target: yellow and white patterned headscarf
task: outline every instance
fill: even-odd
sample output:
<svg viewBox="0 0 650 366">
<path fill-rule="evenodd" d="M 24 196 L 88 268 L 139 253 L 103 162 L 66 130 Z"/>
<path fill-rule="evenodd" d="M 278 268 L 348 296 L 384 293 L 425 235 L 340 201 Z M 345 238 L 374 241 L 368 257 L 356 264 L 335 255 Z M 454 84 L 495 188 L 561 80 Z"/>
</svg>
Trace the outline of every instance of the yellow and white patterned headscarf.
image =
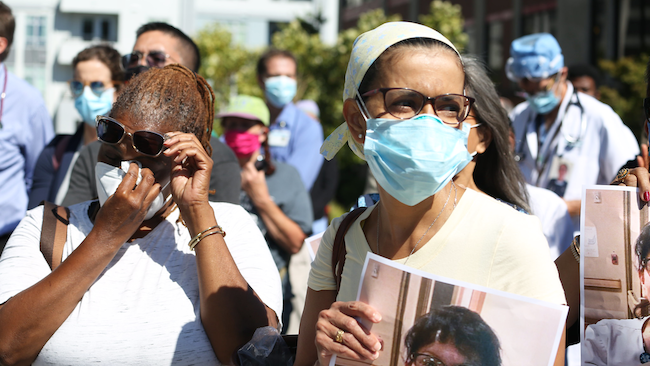
<svg viewBox="0 0 650 366">
<path fill-rule="evenodd" d="M 408 22 L 389 22 L 361 35 L 355 40 L 346 72 L 343 100 L 354 98 L 361 83 L 368 69 L 387 48 L 403 40 L 414 38 L 427 38 L 439 41 L 449 46 L 460 56 L 453 44 L 440 33 L 424 25 Z M 320 152 L 327 160 L 331 160 L 346 142 L 356 155 L 365 160 L 363 146 L 353 139 L 345 121 L 331 134 L 327 137 L 322 146 Z"/>
</svg>

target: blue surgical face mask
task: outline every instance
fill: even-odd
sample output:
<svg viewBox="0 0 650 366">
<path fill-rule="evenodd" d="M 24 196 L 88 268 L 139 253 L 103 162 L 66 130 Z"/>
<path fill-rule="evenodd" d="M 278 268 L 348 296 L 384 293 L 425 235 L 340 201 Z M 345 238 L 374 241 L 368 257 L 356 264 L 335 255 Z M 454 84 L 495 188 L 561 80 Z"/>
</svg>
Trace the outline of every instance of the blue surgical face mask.
<svg viewBox="0 0 650 366">
<path fill-rule="evenodd" d="M 95 117 L 98 115 L 105 115 L 111 110 L 115 89 L 113 88 L 106 89 L 100 96 L 95 95 L 89 86 L 85 86 L 83 94 L 75 99 L 75 106 L 82 118 L 84 122 L 94 127 L 95 125 Z"/>
<path fill-rule="evenodd" d="M 295 96 L 297 89 L 297 83 L 295 79 L 283 75 L 268 78 L 265 82 L 265 95 L 268 101 L 274 106 L 278 108 L 281 108 L 292 101 Z"/>
<path fill-rule="evenodd" d="M 526 98 L 529 103 L 531 107 L 536 113 L 544 115 L 552 111 L 560 102 L 560 98 L 555 95 L 555 91 L 557 87 L 560 83 L 561 74 L 558 73 L 557 77 L 555 78 L 553 86 L 548 90 L 539 92 L 534 95 L 527 96 Z"/>
<path fill-rule="evenodd" d="M 536 113 L 544 115 L 551 111 L 560 103 L 560 99 L 555 94 L 552 89 L 547 91 L 538 93 L 532 96 L 529 96 L 527 99 L 531 107 Z"/>
<path fill-rule="evenodd" d="M 467 148 L 470 125 L 466 123 L 461 124 L 462 128 L 458 129 L 444 124 L 436 115 L 422 114 L 406 120 L 372 118 L 367 120 L 367 128 L 364 145 L 364 152 L 371 171 L 381 187 L 394 198 L 409 206 L 413 206 L 440 191 L 459 172 L 472 160 Z"/>
</svg>

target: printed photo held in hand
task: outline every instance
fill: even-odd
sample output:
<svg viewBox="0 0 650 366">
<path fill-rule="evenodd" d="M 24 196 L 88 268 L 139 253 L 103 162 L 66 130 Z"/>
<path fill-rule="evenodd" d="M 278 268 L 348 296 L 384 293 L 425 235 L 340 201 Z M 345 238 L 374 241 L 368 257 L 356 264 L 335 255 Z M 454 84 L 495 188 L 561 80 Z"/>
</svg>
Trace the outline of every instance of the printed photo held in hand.
<svg viewBox="0 0 650 366">
<path fill-rule="evenodd" d="M 649 313 L 650 276 L 648 265 L 650 254 L 650 231 L 648 205 L 639 198 L 638 189 L 632 187 L 616 186 L 590 186 L 583 190 L 580 247 L 583 309 L 582 328 L 582 349 L 583 365 L 637 365 L 650 362 L 650 330 L 647 326 Z"/>
<path fill-rule="evenodd" d="M 567 307 L 432 275 L 394 262 L 368 252 L 364 266 L 357 300 L 370 305 L 383 316 L 379 323 L 361 322 L 363 327 L 377 336 L 382 346 L 377 359 L 373 363 L 347 359 L 340 356 L 332 358 L 330 365 L 401 365 L 416 366 L 445 365 L 502 366 L 513 365 L 553 365 L 568 311 Z M 341 341 L 346 342 L 349 338 L 342 334 Z"/>
</svg>

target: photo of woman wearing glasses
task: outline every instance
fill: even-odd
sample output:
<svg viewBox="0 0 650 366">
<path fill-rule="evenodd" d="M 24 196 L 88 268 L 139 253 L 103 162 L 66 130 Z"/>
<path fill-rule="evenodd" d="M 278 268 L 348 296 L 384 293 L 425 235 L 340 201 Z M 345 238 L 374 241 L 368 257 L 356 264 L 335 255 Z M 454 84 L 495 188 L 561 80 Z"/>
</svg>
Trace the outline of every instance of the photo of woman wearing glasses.
<svg viewBox="0 0 650 366">
<path fill-rule="evenodd" d="M 649 316 L 644 317 L 640 314 L 647 314 L 648 300 L 650 293 L 650 224 L 646 224 L 637 239 L 634 249 L 636 257 L 636 269 L 641 285 L 641 299 L 634 312 L 637 318 L 629 319 L 604 319 L 587 327 L 585 331 L 585 339 L 582 346 L 583 365 L 616 366 L 638 365 L 650 362 L 650 327 L 648 327 Z"/>
<path fill-rule="evenodd" d="M 212 164 L 210 138 L 214 115 L 214 94 L 206 80 L 181 65 L 173 64 L 161 69 L 152 69 L 140 74 L 125 85 L 108 116 L 97 116 L 97 135 L 101 143 L 96 171 L 99 199 L 69 206 L 69 220 L 59 220 L 64 228 L 58 267 L 53 254 L 50 267 L 39 243 L 50 234 L 44 227 L 45 216 L 53 215 L 41 206 L 29 211 L 13 233 L 0 259 L 0 364 L 28 364 L 85 365 L 92 364 L 207 365 L 230 364 L 232 355 L 251 338 L 255 329 L 266 326 L 279 327 L 282 310 L 282 295 L 279 275 L 264 238 L 248 213 L 239 205 L 207 201 Z M 56 229 L 55 246 L 60 237 Z"/>
<path fill-rule="evenodd" d="M 494 332 L 479 314 L 461 306 L 446 306 L 432 311 L 418 319 L 406 335 L 405 344 L 407 351 L 405 366 L 453 366 L 458 365 L 501 366 L 500 346 L 499 340 Z"/>
</svg>

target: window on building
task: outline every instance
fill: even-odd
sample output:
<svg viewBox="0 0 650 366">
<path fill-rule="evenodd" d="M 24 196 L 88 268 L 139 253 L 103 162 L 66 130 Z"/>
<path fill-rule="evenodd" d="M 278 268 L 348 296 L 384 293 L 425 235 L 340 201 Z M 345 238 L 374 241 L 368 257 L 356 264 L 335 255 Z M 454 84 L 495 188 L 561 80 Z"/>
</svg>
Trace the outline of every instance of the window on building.
<svg viewBox="0 0 650 366">
<path fill-rule="evenodd" d="M 101 25 L 101 37 L 100 35 L 101 40 L 106 41 L 110 40 L 110 22 L 107 20 L 102 20 Z"/>
<path fill-rule="evenodd" d="M 46 28 L 48 19 L 44 16 L 27 16 L 26 21 L 26 38 L 24 56 L 24 79 L 44 93 L 46 85 L 46 61 L 47 50 L 46 45 L 47 35 Z"/>
<path fill-rule="evenodd" d="M 82 22 L 82 36 L 83 40 L 89 41 L 93 39 L 94 33 L 94 24 L 93 19 L 84 19 Z"/>
<path fill-rule="evenodd" d="M 502 68 L 504 64 L 503 59 L 503 44 L 502 44 L 504 35 L 503 26 L 503 22 L 499 21 L 493 21 L 488 24 L 488 40 L 487 45 L 488 65 L 494 70 Z"/>
<path fill-rule="evenodd" d="M 46 42 L 46 16 L 27 16 L 26 42 L 26 46 L 40 47 L 44 47 Z"/>
<path fill-rule="evenodd" d="M 637 55 L 643 53 L 647 53 L 650 48 L 650 6 L 646 0 L 632 0 L 629 2 L 620 2 L 618 34 L 619 34 L 619 43 L 618 56 L 621 57 L 632 55 Z"/>
<path fill-rule="evenodd" d="M 275 33 L 280 31 L 282 27 L 288 24 L 289 23 L 283 22 L 269 22 L 269 33 L 268 44 L 272 44 L 272 40 L 273 36 Z"/>
<path fill-rule="evenodd" d="M 549 10 L 541 11 L 529 14 L 523 17 L 523 26 L 524 34 L 530 34 L 544 32 L 554 34 L 556 34 L 556 13 L 555 9 Z"/>
</svg>

